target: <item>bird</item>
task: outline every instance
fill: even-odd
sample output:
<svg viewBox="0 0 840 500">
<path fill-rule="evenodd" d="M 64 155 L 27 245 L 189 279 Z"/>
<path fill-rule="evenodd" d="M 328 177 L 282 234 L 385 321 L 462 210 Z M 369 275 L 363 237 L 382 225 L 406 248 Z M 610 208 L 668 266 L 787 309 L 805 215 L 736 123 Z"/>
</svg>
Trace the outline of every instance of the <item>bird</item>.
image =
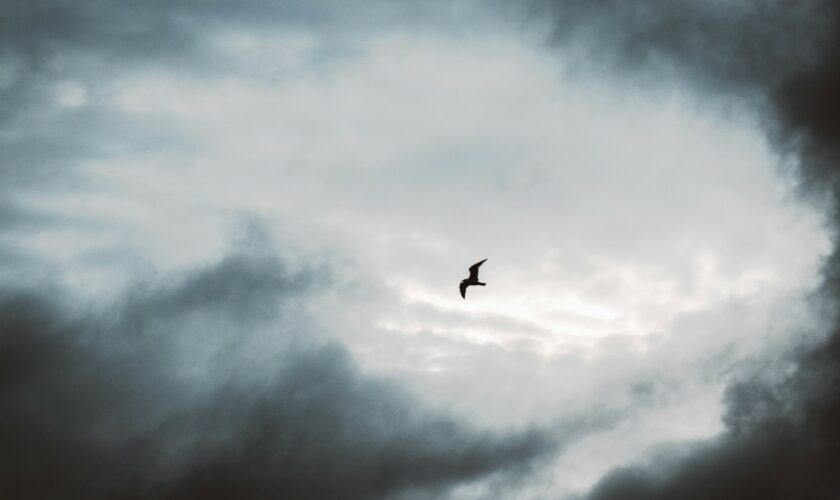
<svg viewBox="0 0 840 500">
<path fill-rule="evenodd" d="M 469 271 L 470 273 L 468 278 L 462 280 L 459 286 L 461 296 L 465 300 L 465 296 L 467 287 L 473 285 L 486 286 L 486 283 L 478 281 L 478 277 L 479 267 L 488 259 L 486 258 L 469 267 Z"/>
</svg>

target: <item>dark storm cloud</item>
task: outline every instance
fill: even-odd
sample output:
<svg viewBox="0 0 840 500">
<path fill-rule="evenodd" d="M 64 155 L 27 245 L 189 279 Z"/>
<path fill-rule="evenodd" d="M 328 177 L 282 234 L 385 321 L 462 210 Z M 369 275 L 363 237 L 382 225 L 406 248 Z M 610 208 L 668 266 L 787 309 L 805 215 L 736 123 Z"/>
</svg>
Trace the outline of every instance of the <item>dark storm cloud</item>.
<svg viewBox="0 0 840 500">
<path fill-rule="evenodd" d="M 840 484 L 835 472 L 840 455 L 840 429 L 837 422 L 840 408 L 838 367 L 840 363 L 840 343 L 836 334 L 830 337 L 827 343 L 801 357 L 797 374 L 782 384 L 774 384 L 755 378 L 731 384 L 726 393 L 725 434 L 716 440 L 699 445 L 686 456 L 676 459 L 665 454 L 647 467 L 631 467 L 614 470 L 601 480 L 588 496 L 594 500 L 631 499 L 699 499 L 714 498 L 727 499 L 750 498 L 783 499 L 801 498 L 836 499 Z"/>
<path fill-rule="evenodd" d="M 831 1 L 779 2 L 672 2 L 664 1 L 626 2 L 609 0 L 584 2 L 573 1 L 537 2 L 536 11 L 548 15 L 554 25 L 554 40 L 561 48 L 586 55 L 584 65 L 609 68 L 619 80 L 668 76 L 701 92 L 703 96 L 741 100 L 758 111 L 765 120 L 766 132 L 778 151 L 796 156 L 805 190 L 830 202 L 830 227 L 836 232 L 839 221 L 836 208 L 840 199 L 840 102 L 835 95 L 840 86 L 840 5 Z M 836 465 L 840 460 L 840 327 L 833 325 L 821 345 L 801 348 L 792 360 L 796 369 L 790 377 L 779 377 L 779 368 L 732 382 L 725 393 L 725 432 L 718 439 L 698 445 L 686 454 L 671 453 L 647 466 L 620 468 L 605 476 L 588 495 L 592 500 L 631 499 L 786 499 L 797 498 L 834 499 L 840 494 Z M 821 301 L 830 321 L 840 301 L 840 250 L 836 247 L 825 262 Z"/>
<path fill-rule="evenodd" d="M 274 258 L 234 255 L 211 267 L 185 275 L 176 282 L 136 289 L 117 307 L 84 313 L 61 302 L 56 292 L 4 289 L 0 294 L 0 443 L 0 497 L 16 498 L 375 498 L 411 491 L 432 491 L 492 474 L 513 475 L 526 471 L 536 460 L 554 448 L 551 438 L 533 430 L 501 436 L 475 431 L 453 420 L 426 412 L 391 384 L 360 374 L 346 350 L 336 345 L 286 339 L 269 367 L 253 366 L 251 371 L 267 371 L 266 376 L 242 378 L 228 368 L 257 322 L 272 329 L 275 324 L 306 331 L 306 321 L 298 320 L 291 326 L 281 317 L 296 315 L 294 304 L 324 279 L 322 270 L 291 272 Z M 184 365 L 195 361 L 180 354 L 190 324 L 199 325 L 200 336 L 188 337 L 187 349 L 203 350 L 217 342 L 220 348 L 210 357 L 212 372 L 196 381 L 184 375 Z M 276 336 L 294 336 L 290 331 L 276 331 Z M 275 320 L 268 310 L 280 311 Z"/>
<path fill-rule="evenodd" d="M 766 119 L 767 131 L 780 149 L 803 155 L 802 172 L 806 180 L 812 179 L 819 183 L 833 177 L 840 134 L 836 124 L 840 106 L 832 96 L 839 80 L 840 52 L 837 41 L 838 8 L 835 2 L 816 0 L 793 3 L 750 1 L 746 2 L 702 1 L 674 2 L 653 0 L 630 3 L 612 0 L 590 2 L 545 0 L 533 3 L 535 11 L 548 16 L 553 23 L 552 40 L 561 47 L 585 58 L 580 60 L 583 66 L 605 67 L 620 71 L 612 76 L 629 83 L 639 78 L 670 76 L 696 89 L 742 99 L 757 107 Z"/>
<path fill-rule="evenodd" d="M 600 0 L 592 2 L 546 0 L 534 2 L 538 12 L 545 12 L 554 21 L 553 40 L 560 44 L 572 43 L 591 57 L 590 62 L 597 64 L 610 64 L 626 70 L 667 70 L 686 76 L 692 84 L 715 85 L 718 89 L 733 90 L 742 85 L 761 92 L 786 80 L 794 72 L 817 63 L 822 49 L 831 36 L 831 25 L 822 18 L 832 9 L 828 2 L 805 1 L 790 5 L 773 2 L 741 2 L 709 1 L 670 2 L 662 0 L 628 3 L 615 0 Z"/>
</svg>

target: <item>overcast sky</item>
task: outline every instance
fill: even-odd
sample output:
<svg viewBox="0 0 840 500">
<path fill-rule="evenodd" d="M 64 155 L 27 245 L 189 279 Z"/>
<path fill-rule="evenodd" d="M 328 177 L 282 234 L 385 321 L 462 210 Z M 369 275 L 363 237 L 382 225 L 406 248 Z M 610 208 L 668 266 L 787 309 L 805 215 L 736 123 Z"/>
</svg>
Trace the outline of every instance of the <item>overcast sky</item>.
<svg viewBox="0 0 840 500">
<path fill-rule="evenodd" d="M 838 10 L 831 2 L 599 2 L 535 0 L 516 4 L 470 1 L 239 2 L 10 0 L 0 4 L 0 400 L 0 494 L 5 498 L 515 498 L 519 499 L 836 498 L 840 485 L 829 470 L 840 445 L 836 416 L 840 350 L 832 327 L 838 286 L 834 252 L 840 110 L 825 102 L 839 83 Z M 482 286 L 461 299 L 457 286 L 471 264 L 484 258 Z"/>
</svg>

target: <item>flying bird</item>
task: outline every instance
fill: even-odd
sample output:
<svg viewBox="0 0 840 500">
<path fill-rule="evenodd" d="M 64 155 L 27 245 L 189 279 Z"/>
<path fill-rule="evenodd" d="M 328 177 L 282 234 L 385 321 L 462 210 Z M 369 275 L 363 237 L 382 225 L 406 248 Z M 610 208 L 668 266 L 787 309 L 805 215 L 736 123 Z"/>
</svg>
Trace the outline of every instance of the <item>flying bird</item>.
<svg viewBox="0 0 840 500">
<path fill-rule="evenodd" d="M 465 298 L 466 291 L 467 287 L 473 285 L 486 286 L 486 283 L 478 281 L 478 277 L 479 267 L 487 260 L 486 258 L 469 267 L 469 277 L 461 281 L 459 287 L 462 298 L 466 299 Z"/>
</svg>

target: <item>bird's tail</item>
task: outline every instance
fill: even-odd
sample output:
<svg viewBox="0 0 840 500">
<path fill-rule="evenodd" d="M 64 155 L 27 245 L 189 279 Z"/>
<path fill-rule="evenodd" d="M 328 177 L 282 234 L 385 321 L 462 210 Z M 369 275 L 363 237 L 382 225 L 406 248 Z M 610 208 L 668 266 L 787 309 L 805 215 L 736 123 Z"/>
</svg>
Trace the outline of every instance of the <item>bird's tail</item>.
<svg viewBox="0 0 840 500">
<path fill-rule="evenodd" d="M 486 286 L 486 283 L 480 282 L 475 283 L 480 286 Z"/>
</svg>

